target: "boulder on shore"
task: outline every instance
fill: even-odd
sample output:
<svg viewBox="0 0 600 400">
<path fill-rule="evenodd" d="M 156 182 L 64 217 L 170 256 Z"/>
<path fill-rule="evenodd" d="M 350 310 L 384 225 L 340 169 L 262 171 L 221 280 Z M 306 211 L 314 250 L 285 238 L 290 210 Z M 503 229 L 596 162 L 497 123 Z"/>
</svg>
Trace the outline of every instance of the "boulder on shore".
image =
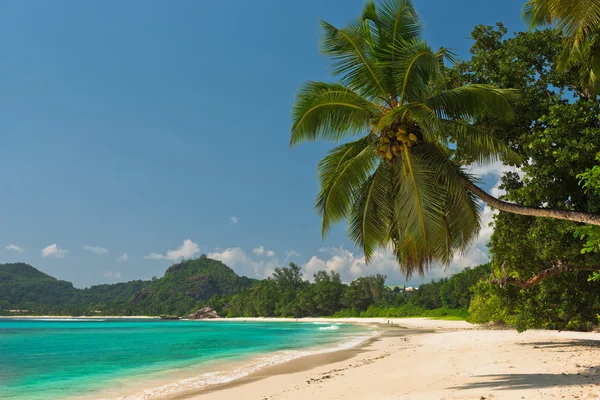
<svg viewBox="0 0 600 400">
<path fill-rule="evenodd" d="M 187 319 L 197 320 L 206 319 L 217 319 L 222 318 L 217 314 L 215 310 L 210 307 L 205 307 L 187 316 Z"/>
</svg>

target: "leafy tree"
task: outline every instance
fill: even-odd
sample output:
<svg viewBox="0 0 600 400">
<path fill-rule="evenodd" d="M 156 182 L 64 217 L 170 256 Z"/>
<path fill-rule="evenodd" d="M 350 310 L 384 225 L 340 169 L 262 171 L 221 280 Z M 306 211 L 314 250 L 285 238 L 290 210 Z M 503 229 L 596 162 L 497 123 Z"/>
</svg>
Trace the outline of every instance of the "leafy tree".
<svg viewBox="0 0 600 400">
<path fill-rule="evenodd" d="M 472 60 L 455 66 L 448 79 L 451 84 L 486 83 L 519 89 L 522 94 L 521 101 L 515 108 L 515 118 L 509 123 L 478 121 L 483 126 L 524 156 L 517 165 L 520 170 L 504 174 L 500 188 L 505 191 L 504 200 L 535 207 L 546 207 L 598 214 L 600 205 L 597 195 L 580 186 L 578 175 L 596 165 L 595 157 L 600 145 L 600 105 L 597 100 L 581 97 L 578 70 L 564 71 L 556 67 L 563 45 L 557 32 L 552 30 L 516 33 L 513 38 L 504 40 L 506 29 L 501 24 L 497 28 L 478 26 L 473 33 Z M 583 226 L 574 222 L 532 217 L 499 212 L 494 219 L 494 231 L 490 243 L 493 277 L 491 282 L 478 284 L 475 288 L 475 297 L 471 304 L 472 317 L 478 322 L 501 320 L 523 329 L 548 326 L 586 329 L 598 307 L 598 287 L 587 281 L 588 271 L 600 268 L 600 255 L 595 253 L 581 253 L 581 243 L 575 235 Z"/>
<path fill-rule="evenodd" d="M 442 307 L 442 303 L 440 293 L 442 287 L 446 282 L 446 280 L 441 280 L 437 282 L 432 281 L 428 284 L 424 284 L 420 285 L 418 289 L 412 295 L 410 299 L 410 303 L 416 306 L 425 308 L 426 309 L 436 309 Z"/>
<path fill-rule="evenodd" d="M 329 274 L 325 271 L 318 271 L 314 276 L 314 283 L 312 286 L 314 290 L 313 294 L 316 305 L 316 311 L 321 315 L 332 315 L 341 308 L 341 300 L 344 290 L 344 285 L 341 280 L 340 274 L 334 271 Z"/>
<path fill-rule="evenodd" d="M 348 308 L 363 311 L 367 309 L 371 305 L 376 305 L 381 299 L 385 289 L 385 276 L 377 274 L 376 276 L 364 277 L 359 278 L 350 283 L 341 300 L 341 303 Z"/>
<path fill-rule="evenodd" d="M 441 90 L 447 83 L 442 60 L 453 57 L 445 48 L 434 52 L 420 37 L 421 29 L 411 0 L 385 0 L 377 3 L 368 2 L 360 18 L 341 29 L 323 21 L 322 52 L 333 58 L 333 71 L 340 83 L 310 82 L 301 87 L 294 106 L 291 144 L 323 139 L 339 141 L 360 134 L 360 138 L 334 148 L 319 164 L 321 190 L 316 201 L 316 208 L 322 218 L 322 229 L 324 236 L 334 222 L 349 219 L 348 235 L 363 251 L 368 262 L 376 249 L 391 247 L 401 268 L 408 276 L 416 272 L 422 273 L 433 263 L 448 264 L 455 252 L 467 248 L 479 231 L 479 208 L 474 195 L 498 209 L 521 214 L 572 220 L 600 225 L 600 215 L 566 209 L 557 210 L 510 203 L 494 198 L 478 187 L 464 169 L 462 161 L 468 158 L 483 163 L 503 159 L 517 161 L 518 157 L 483 125 L 471 123 L 482 119 L 491 124 L 497 121 L 510 121 L 514 116 L 512 104 L 516 99 L 516 91 L 478 83 Z"/>
<path fill-rule="evenodd" d="M 473 293 L 472 288 L 481 280 L 487 277 L 490 273 L 490 264 L 484 264 L 473 268 L 467 267 L 461 272 L 454 275 L 443 283 L 439 290 L 439 296 L 443 307 L 452 309 L 467 308 L 470 306 L 471 298 Z"/>
</svg>

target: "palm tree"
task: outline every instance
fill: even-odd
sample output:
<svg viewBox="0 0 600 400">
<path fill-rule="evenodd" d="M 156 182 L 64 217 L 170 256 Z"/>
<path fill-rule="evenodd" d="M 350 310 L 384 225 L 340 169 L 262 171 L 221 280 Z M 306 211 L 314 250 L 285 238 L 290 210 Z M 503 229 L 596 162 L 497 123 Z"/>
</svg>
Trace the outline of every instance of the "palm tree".
<svg viewBox="0 0 600 400">
<path fill-rule="evenodd" d="M 578 67 L 580 72 L 580 80 L 586 91 L 585 96 L 590 97 L 600 92 L 600 1 L 596 0 L 530 0 L 524 5 L 523 17 L 531 28 L 553 25 L 563 33 L 565 41 L 565 49 L 560 58 L 558 65 L 560 69 L 565 70 L 572 67 Z"/>
<path fill-rule="evenodd" d="M 491 135 L 473 126 L 474 119 L 487 115 L 506 120 L 513 117 L 512 104 L 518 95 L 514 90 L 498 89 L 488 85 L 469 85 L 445 91 L 438 90 L 436 85 L 443 76 L 443 60 L 452 56 L 445 48 L 434 52 L 420 37 L 421 27 L 411 0 L 385 0 L 376 4 L 369 1 L 360 18 L 341 29 L 323 21 L 322 52 L 333 58 L 333 71 L 340 83 L 308 82 L 301 87 L 293 107 L 293 125 L 291 133 L 291 145 L 322 139 L 347 142 L 333 149 L 319 164 L 320 191 L 315 206 L 322 219 L 322 231 L 325 236 L 332 224 L 348 218 L 348 235 L 364 252 L 367 263 L 377 249 L 390 247 L 407 277 L 416 272 L 422 274 L 433 263 L 448 264 L 457 251 L 466 251 L 480 230 L 480 208 L 476 196 L 499 210 L 528 215 L 560 218 L 600 225 L 600 216 L 570 211 L 531 208 L 505 202 L 491 196 L 477 186 L 455 157 L 456 148 L 481 163 L 490 163 L 500 158 L 514 161 L 518 157 L 506 146 Z"/>
</svg>

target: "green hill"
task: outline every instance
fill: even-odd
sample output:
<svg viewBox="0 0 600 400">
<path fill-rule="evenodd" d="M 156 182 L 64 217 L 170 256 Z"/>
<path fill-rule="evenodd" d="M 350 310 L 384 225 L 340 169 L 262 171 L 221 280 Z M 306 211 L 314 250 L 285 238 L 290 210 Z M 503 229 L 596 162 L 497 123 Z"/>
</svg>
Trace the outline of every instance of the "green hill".
<svg viewBox="0 0 600 400">
<path fill-rule="evenodd" d="M 58 280 L 48 275 L 41 272 L 28 264 L 20 263 L 12 264 L 0 264 L 0 309 L 14 308 L 25 309 L 31 308 L 35 304 L 44 304 L 51 307 L 61 304 L 71 304 L 77 291 L 70 282 Z"/>
<path fill-rule="evenodd" d="M 10 264 L 0 264 L 0 313 L 7 314 L 8 310 L 15 309 L 27 310 L 31 313 L 40 314 L 80 315 L 84 314 L 97 315 L 149 315 L 170 314 L 183 315 L 203 306 L 214 295 L 227 295 L 235 293 L 254 284 L 255 280 L 245 277 L 241 277 L 220 261 L 210 259 L 204 255 L 199 258 L 180 262 L 169 267 L 162 278 L 146 281 L 139 280 L 122 283 L 99 285 L 84 289 L 73 288 L 72 283 L 58 280 L 24 263 Z"/>
<path fill-rule="evenodd" d="M 173 265 L 168 269 L 163 277 L 154 281 L 148 286 L 139 291 L 130 302 L 127 307 L 128 312 L 135 314 L 152 315 L 167 314 L 182 315 L 204 305 L 212 296 L 222 294 L 229 295 L 237 292 L 244 288 L 249 287 L 257 281 L 246 277 L 240 277 L 230 268 L 221 262 L 204 256 L 197 259 L 189 260 Z"/>
</svg>

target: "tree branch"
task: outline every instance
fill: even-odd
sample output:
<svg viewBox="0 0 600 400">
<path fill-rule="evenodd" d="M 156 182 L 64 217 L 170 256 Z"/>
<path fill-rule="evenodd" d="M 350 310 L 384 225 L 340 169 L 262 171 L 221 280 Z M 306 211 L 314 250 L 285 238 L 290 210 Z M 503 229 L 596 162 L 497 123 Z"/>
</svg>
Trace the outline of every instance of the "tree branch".
<svg viewBox="0 0 600 400">
<path fill-rule="evenodd" d="M 504 262 L 501 267 L 504 276 L 498 277 L 494 272 L 494 278 L 490 282 L 504 288 L 508 285 L 512 285 L 517 286 L 523 289 L 528 289 L 538 284 L 546 279 L 560 274 L 566 272 L 591 271 L 600 271 L 600 266 L 596 266 L 583 268 L 578 268 L 568 265 L 563 264 L 559 262 L 558 264 L 550 268 L 546 269 L 529 279 L 525 280 L 508 276 Z"/>
</svg>

